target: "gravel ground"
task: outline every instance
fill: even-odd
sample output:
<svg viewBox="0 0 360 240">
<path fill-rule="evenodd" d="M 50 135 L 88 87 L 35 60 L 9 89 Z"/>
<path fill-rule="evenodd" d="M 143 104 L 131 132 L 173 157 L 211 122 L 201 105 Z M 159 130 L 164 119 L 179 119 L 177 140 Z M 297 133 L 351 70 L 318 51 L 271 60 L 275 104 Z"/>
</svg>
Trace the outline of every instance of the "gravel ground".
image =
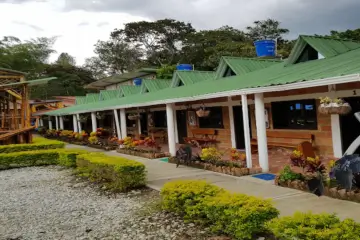
<svg viewBox="0 0 360 240">
<path fill-rule="evenodd" d="M 65 170 L 58 167 L 34 167 L 0 171 L 0 239 L 32 239 L 36 240 L 65 239 L 126 239 L 135 240 L 147 239 L 162 240 L 209 239 L 208 231 L 191 224 L 184 223 L 179 217 L 158 211 L 154 207 L 160 198 L 158 192 L 148 190 L 136 191 L 126 194 L 119 194 L 115 196 L 104 194 L 94 186 L 73 177 L 70 170 Z"/>
</svg>

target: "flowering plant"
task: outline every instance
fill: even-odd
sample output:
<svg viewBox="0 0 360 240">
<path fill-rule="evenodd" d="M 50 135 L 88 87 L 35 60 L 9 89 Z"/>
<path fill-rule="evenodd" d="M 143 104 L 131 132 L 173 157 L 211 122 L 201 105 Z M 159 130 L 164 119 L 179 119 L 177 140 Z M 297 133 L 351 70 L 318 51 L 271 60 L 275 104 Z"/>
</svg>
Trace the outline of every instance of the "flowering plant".
<svg viewBox="0 0 360 240">
<path fill-rule="evenodd" d="M 203 148 L 200 156 L 202 160 L 210 162 L 215 162 L 221 160 L 222 156 L 222 153 L 215 148 L 211 147 L 209 148 Z"/>
<path fill-rule="evenodd" d="M 234 148 L 233 147 L 230 151 L 230 157 L 231 161 L 245 161 L 246 159 L 246 155 L 243 153 L 242 153 L 236 149 Z"/>
</svg>

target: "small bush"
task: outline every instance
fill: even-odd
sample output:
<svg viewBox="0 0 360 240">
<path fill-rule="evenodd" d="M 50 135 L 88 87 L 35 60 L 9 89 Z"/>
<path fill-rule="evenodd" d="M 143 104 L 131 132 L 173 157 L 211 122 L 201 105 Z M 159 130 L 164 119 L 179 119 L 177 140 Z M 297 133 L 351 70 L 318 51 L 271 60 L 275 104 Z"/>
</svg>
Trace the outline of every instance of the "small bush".
<svg viewBox="0 0 360 240">
<path fill-rule="evenodd" d="M 274 219 L 267 223 L 267 227 L 274 235 L 277 239 L 282 240 L 294 239 L 313 240 L 356 240 L 360 240 L 360 224 L 353 221 L 354 220 L 348 219 L 341 221 L 336 215 L 328 214 L 297 213 L 296 212 L 293 216 Z"/>
<path fill-rule="evenodd" d="M 84 176 L 87 176 L 92 181 L 104 184 L 107 188 L 116 191 L 127 191 L 131 189 L 141 187 L 145 185 L 146 176 L 145 165 L 136 161 L 130 160 L 124 158 L 118 157 L 111 157 L 106 155 L 102 153 L 90 153 L 86 154 L 82 154 L 78 156 L 76 162 L 78 173 Z"/>
<path fill-rule="evenodd" d="M 51 149 L 47 150 L 41 150 L 18 152 L 8 153 L 4 153 L 0 154 L 0 165 L 2 169 L 6 169 L 20 167 L 25 167 L 47 165 L 53 165 L 58 164 L 64 166 L 70 167 L 74 166 L 75 159 L 74 159 L 77 154 L 80 154 L 85 152 L 84 150 L 70 149 L 72 150 L 64 149 Z"/>
<path fill-rule="evenodd" d="M 41 138 L 38 137 L 33 139 L 33 143 L 29 144 L 13 144 L 0 146 L 0 153 L 9 153 L 18 152 L 29 151 L 38 150 L 65 148 L 65 143 L 59 141 L 53 140 L 47 140 L 49 139 Z"/>
<path fill-rule="evenodd" d="M 239 239 L 253 239 L 254 236 L 265 231 L 265 223 L 270 220 L 278 216 L 279 213 L 277 209 L 273 207 L 270 201 L 248 196 L 243 194 L 233 194 L 204 181 L 189 180 L 166 183 L 161 192 L 163 202 L 162 205 L 165 210 L 171 211 L 183 215 L 186 219 L 194 221 L 199 221 L 208 225 L 215 231 L 220 233 L 224 233 Z"/>
<path fill-rule="evenodd" d="M 290 166 L 285 166 L 283 170 L 282 169 L 279 175 L 279 182 L 293 181 L 296 180 L 303 180 L 304 178 L 301 173 L 297 173 L 291 170 Z"/>
</svg>

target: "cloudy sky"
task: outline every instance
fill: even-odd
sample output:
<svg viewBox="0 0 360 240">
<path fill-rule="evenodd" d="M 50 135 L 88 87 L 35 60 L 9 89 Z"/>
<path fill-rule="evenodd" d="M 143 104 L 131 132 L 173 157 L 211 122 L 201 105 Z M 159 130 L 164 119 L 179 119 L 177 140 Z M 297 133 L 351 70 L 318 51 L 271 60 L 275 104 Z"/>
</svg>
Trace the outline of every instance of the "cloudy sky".
<svg viewBox="0 0 360 240">
<path fill-rule="evenodd" d="M 359 0 L 228 0 L 0 0 L 0 37 L 10 35 L 25 39 L 43 36 L 49 37 L 58 36 L 55 48 L 59 53 L 66 52 L 76 57 L 78 64 L 82 64 L 85 58 L 93 56 L 93 46 L 98 39 L 106 40 L 113 28 L 121 28 L 126 22 L 172 18 L 192 23 L 195 28 L 200 29 L 216 28 L 226 24 L 242 29 L 249 25 L 255 20 L 270 18 L 274 18 L 281 21 L 284 27 L 289 28 L 291 32 L 287 38 L 294 38 L 299 34 L 327 33 L 332 29 L 340 30 L 360 28 Z M 58 56 L 54 55 L 53 60 Z"/>
</svg>

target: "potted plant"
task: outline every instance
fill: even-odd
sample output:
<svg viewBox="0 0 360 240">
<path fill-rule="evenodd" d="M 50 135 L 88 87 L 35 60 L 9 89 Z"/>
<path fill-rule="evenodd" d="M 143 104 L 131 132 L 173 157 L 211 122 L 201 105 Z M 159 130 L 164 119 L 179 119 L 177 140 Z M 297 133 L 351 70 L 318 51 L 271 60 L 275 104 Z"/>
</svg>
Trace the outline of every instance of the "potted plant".
<svg viewBox="0 0 360 240">
<path fill-rule="evenodd" d="M 320 98 L 320 104 L 319 109 L 318 109 L 320 113 L 325 114 L 336 114 L 345 115 L 351 112 L 351 106 L 346 102 L 342 99 L 338 98 L 332 99 L 328 97 L 323 97 L 325 98 Z"/>
</svg>

